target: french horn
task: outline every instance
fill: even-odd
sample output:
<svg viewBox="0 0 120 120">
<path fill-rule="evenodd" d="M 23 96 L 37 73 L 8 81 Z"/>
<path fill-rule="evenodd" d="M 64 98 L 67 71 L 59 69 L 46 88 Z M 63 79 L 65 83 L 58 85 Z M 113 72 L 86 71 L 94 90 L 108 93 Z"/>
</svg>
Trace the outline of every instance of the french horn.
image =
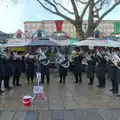
<svg viewBox="0 0 120 120">
<path fill-rule="evenodd" d="M 62 67 L 67 68 L 68 68 L 70 64 L 68 60 L 69 59 L 64 58 L 66 57 L 64 56 L 59 53 L 56 55 L 56 59 L 57 63 L 61 65 Z"/>
<path fill-rule="evenodd" d="M 37 54 L 38 53 L 36 56 L 36 59 L 40 61 L 42 65 L 43 64 L 45 66 L 47 66 L 50 62 L 46 56 L 42 51 L 43 50 L 39 49 L 38 50 Z"/>
</svg>

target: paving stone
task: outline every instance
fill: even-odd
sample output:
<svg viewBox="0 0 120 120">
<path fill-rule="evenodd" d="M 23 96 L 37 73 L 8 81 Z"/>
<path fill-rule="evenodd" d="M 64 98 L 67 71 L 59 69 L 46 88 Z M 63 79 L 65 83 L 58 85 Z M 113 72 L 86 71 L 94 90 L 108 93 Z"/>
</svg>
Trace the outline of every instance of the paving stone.
<svg viewBox="0 0 120 120">
<path fill-rule="evenodd" d="M 49 107 L 48 102 L 44 101 L 36 101 L 35 104 L 34 108 L 36 109 L 34 110 L 49 110 Z"/>
<path fill-rule="evenodd" d="M 40 115 L 36 112 L 27 112 L 26 117 L 25 115 L 25 120 L 38 120 L 39 116 Z"/>
<path fill-rule="evenodd" d="M 113 115 L 113 117 L 114 115 L 116 119 L 120 119 L 120 109 L 114 109 L 116 110 L 112 109 L 108 109 L 107 111 Z"/>
<path fill-rule="evenodd" d="M 12 120 L 25 120 L 26 112 L 17 112 L 14 116 Z"/>
<path fill-rule="evenodd" d="M 86 114 L 86 115 L 89 119 L 90 120 L 104 120 L 100 114 L 99 114 L 97 110 L 89 110 Z"/>
<path fill-rule="evenodd" d="M 41 111 L 39 114 L 39 120 L 52 120 L 51 117 L 51 112 L 49 111 Z"/>
<path fill-rule="evenodd" d="M 4 111 L 2 115 L 0 116 L 0 120 L 12 120 L 13 116 L 14 116 L 15 112 L 8 111 Z"/>
<path fill-rule="evenodd" d="M 75 111 L 65 111 L 63 112 L 64 116 L 64 120 L 79 120 L 77 116 L 75 115 Z"/>
<path fill-rule="evenodd" d="M 52 120 L 63 120 L 64 118 L 62 111 L 52 111 Z"/>
<path fill-rule="evenodd" d="M 101 110 L 103 109 L 99 110 L 98 109 L 99 114 L 103 117 L 104 120 L 116 120 L 115 116 L 114 116 L 109 112 L 106 110 Z"/>
</svg>

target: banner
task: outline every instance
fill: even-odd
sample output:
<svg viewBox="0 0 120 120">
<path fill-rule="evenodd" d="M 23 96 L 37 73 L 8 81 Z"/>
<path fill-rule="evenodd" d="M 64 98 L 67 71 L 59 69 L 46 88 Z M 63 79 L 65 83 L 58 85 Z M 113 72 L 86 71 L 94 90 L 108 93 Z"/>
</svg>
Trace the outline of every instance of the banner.
<svg viewBox="0 0 120 120">
<path fill-rule="evenodd" d="M 63 21 L 62 20 L 58 20 L 56 21 L 55 22 L 56 26 L 56 30 L 57 32 L 61 32 L 62 30 Z"/>
<path fill-rule="evenodd" d="M 120 22 L 116 22 L 115 24 L 114 22 L 114 33 L 120 33 Z"/>
</svg>

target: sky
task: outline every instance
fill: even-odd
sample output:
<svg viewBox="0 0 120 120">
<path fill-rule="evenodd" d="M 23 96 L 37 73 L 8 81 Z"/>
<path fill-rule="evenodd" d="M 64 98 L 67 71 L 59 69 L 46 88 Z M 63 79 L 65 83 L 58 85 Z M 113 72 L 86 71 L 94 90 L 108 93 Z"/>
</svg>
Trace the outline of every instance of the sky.
<svg viewBox="0 0 120 120">
<path fill-rule="evenodd" d="M 46 20 L 50 20 L 63 19 L 47 11 L 43 8 L 40 5 L 36 0 L 24 0 L 24 2 L 21 0 L 19 1 L 22 1 L 16 4 L 13 4 L 9 3 L 9 0 L 0 0 L 0 1 L 4 1 L 5 2 L 0 2 L 0 31 L 2 31 L 6 33 L 14 33 L 19 29 L 24 30 L 24 22 L 27 21 L 37 21 Z M 120 13 L 120 9 L 118 6 L 117 8 L 113 10 L 110 14 L 105 17 L 105 19 L 112 20 L 120 20 L 120 15 L 117 14 Z M 68 4 L 68 2 L 67 0 L 63 0 L 62 2 L 64 5 Z M 70 4 L 69 7 L 69 8 L 72 12 Z M 87 17 L 86 15 L 85 20 Z"/>
</svg>

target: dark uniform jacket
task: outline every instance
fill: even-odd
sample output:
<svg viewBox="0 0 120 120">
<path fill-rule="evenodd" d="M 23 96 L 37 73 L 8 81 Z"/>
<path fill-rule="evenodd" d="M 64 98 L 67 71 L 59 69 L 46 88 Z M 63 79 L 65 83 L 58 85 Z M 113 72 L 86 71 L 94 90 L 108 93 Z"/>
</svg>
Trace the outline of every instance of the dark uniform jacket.
<svg viewBox="0 0 120 120">
<path fill-rule="evenodd" d="M 88 63 L 87 74 L 87 78 L 94 78 L 95 71 L 96 61 L 94 57 L 92 55 L 91 58 L 93 60 L 88 60 L 87 63 Z"/>
<path fill-rule="evenodd" d="M 76 56 L 73 60 L 73 73 L 76 74 L 80 74 L 82 71 L 82 63 L 83 57 L 79 55 L 80 56 Z"/>
<path fill-rule="evenodd" d="M 4 71 L 3 73 L 4 70 L 4 67 L 3 60 L 4 59 L 0 58 L 0 81 L 3 80 Z"/>
<path fill-rule="evenodd" d="M 34 65 L 35 61 L 34 59 L 27 58 L 26 61 L 26 75 L 29 76 L 34 76 L 35 74 L 35 70 L 33 69 L 35 69 Z"/>
<path fill-rule="evenodd" d="M 68 68 L 63 67 L 62 64 L 68 62 L 68 58 L 69 57 L 65 56 L 65 61 L 62 62 L 64 63 L 59 64 L 59 76 L 67 76 L 67 70 Z"/>
<path fill-rule="evenodd" d="M 104 78 L 106 73 L 106 63 L 107 61 L 105 59 L 98 56 L 97 62 L 99 62 L 98 63 L 96 71 L 97 77 Z M 99 59 L 100 60 L 98 60 L 98 59 Z"/>
</svg>

